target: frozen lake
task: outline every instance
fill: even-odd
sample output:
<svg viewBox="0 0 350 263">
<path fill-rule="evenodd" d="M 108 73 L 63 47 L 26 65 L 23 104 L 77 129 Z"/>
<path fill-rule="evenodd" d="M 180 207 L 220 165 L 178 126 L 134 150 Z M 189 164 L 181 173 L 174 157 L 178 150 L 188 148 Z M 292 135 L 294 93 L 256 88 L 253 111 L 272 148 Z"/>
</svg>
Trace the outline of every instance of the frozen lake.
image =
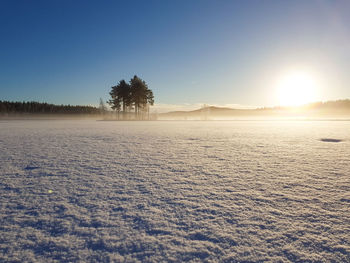
<svg viewBox="0 0 350 263">
<path fill-rule="evenodd" d="M 290 121 L 124 122 L 84 121 L 33 121 L 0 121 L 0 261 L 17 262 L 85 261 L 102 262 L 216 261 L 225 262 L 350 262 L 350 121 Z"/>
</svg>

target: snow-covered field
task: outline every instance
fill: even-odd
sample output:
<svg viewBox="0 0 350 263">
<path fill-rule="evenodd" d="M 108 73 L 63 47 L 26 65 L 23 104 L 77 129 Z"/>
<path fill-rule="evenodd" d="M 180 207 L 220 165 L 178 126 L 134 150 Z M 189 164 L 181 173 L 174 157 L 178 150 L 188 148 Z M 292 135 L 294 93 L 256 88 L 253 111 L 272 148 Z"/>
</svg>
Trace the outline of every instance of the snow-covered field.
<svg viewBox="0 0 350 263">
<path fill-rule="evenodd" d="M 75 262 L 159 262 L 163 261 L 252 262 L 350 262 L 350 121 L 258 121 L 160 122 L 48 121 L 27 121 L 0 121 L 0 262 L 50 262 L 54 261 Z"/>
</svg>

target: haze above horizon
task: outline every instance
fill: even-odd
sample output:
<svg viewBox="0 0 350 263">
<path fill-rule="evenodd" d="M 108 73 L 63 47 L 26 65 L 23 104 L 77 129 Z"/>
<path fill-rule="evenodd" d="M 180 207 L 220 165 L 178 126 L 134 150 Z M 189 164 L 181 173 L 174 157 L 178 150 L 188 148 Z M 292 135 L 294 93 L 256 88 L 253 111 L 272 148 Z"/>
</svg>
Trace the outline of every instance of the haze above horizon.
<svg viewBox="0 0 350 263">
<path fill-rule="evenodd" d="M 0 1 L 0 100 L 32 100 L 60 104 L 97 104 L 100 97 L 106 100 L 111 87 L 121 79 L 129 80 L 135 73 L 145 80 L 153 91 L 157 107 L 177 108 L 203 104 L 257 106 L 298 105 L 309 102 L 350 98 L 349 81 L 350 55 L 349 51 L 350 35 L 349 1 L 296 1 L 127 1 L 123 2 L 111 1 Z"/>
</svg>

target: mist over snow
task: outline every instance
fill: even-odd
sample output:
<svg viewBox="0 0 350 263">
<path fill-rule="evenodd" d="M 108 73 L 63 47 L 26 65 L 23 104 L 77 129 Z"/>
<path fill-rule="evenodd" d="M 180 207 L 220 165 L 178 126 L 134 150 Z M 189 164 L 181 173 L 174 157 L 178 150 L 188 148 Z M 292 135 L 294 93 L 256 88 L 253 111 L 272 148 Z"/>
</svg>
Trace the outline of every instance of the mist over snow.
<svg viewBox="0 0 350 263">
<path fill-rule="evenodd" d="M 160 122 L 66 121 L 0 121 L 0 262 L 160 262 L 164 261 L 175 262 L 189 261 L 198 262 L 350 262 L 350 121 L 260 121 Z"/>
</svg>

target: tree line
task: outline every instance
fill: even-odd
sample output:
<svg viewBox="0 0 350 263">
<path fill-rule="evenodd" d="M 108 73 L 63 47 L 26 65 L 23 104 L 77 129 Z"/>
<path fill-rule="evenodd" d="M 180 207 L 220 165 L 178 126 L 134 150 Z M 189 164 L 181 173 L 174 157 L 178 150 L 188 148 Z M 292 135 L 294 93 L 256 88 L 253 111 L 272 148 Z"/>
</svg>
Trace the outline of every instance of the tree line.
<svg viewBox="0 0 350 263">
<path fill-rule="evenodd" d="M 57 105 L 32 101 L 30 102 L 19 102 L 1 101 L 0 99 L 0 114 L 27 113 L 32 113 L 39 114 L 37 113 L 52 114 L 100 114 L 101 110 L 99 108 L 91 106 L 84 106 L 62 105 Z"/>
<path fill-rule="evenodd" d="M 127 83 L 125 80 L 120 80 L 118 84 L 112 87 L 110 93 L 111 99 L 107 102 L 111 107 L 111 109 L 115 111 L 118 119 L 128 120 L 130 119 L 139 120 L 150 119 L 149 107 L 154 104 L 154 96 L 152 90 L 149 89 L 147 83 L 136 75 Z M 58 105 L 46 103 L 34 102 L 36 101 L 22 102 L 0 101 L 0 115 L 9 114 L 27 113 L 30 114 L 88 114 L 95 115 L 100 114 L 106 116 L 112 116 L 112 112 L 106 107 L 102 99 L 100 97 L 100 107 L 72 105 Z"/>
<path fill-rule="evenodd" d="M 152 90 L 149 89 L 145 81 L 135 75 L 131 80 L 127 83 L 124 79 L 119 81 L 117 85 L 112 87 L 110 93 L 111 98 L 108 102 L 112 109 L 116 111 L 119 120 L 121 114 L 122 119 L 149 119 L 149 106 L 154 105 L 154 96 Z M 133 118 L 131 114 L 131 112 L 133 112 Z"/>
</svg>

